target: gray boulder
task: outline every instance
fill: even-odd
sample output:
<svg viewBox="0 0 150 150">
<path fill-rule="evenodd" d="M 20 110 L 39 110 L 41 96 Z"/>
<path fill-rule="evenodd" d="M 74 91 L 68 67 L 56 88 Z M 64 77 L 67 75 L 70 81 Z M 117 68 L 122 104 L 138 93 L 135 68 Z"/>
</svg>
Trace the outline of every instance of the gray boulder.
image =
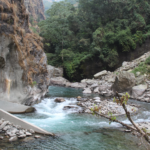
<svg viewBox="0 0 150 150">
<path fill-rule="evenodd" d="M 115 82 L 112 87 L 112 89 L 115 93 L 116 91 L 121 93 L 122 92 L 126 92 L 131 90 L 134 85 L 135 87 L 135 77 L 133 73 L 130 73 L 125 71 L 121 71 L 121 73 L 120 71 L 116 77 Z"/>
<path fill-rule="evenodd" d="M 9 142 L 13 142 L 18 140 L 18 137 L 16 136 L 14 136 L 10 138 L 9 141 Z"/>
<path fill-rule="evenodd" d="M 93 84 L 97 83 L 97 80 L 88 79 L 85 79 L 81 80 L 81 83 L 85 83 L 89 85 L 93 85 Z"/>
<path fill-rule="evenodd" d="M 146 77 L 143 75 L 139 76 L 136 78 L 136 85 L 143 84 L 141 83 L 145 82 Z"/>
<path fill-rule="evenodd" d="M 83 92 L 85 94 L 91 94 L 92 92 L 90 88 L 86 88 Z"/>
<path fill-rule="evenodd" d="M 94 75 L 94 78 L 97 79 L 101 79 L 101 77 L 107 74 L 107 71 L 105 70 L 103 71 L 102 71 Z"/>
<path fill-rule="evenodd" d="M 62 85 L 63 86 L 67 84 L 65 83 L 69 81 L 68 80 L 62 77 L 58 77 L 54 78 L 51 78 L 50 80 L 50 84 L 57 85 Z"/>
<path fill-rule="evenodd" d="M 58 77 L 62 77 L 63 75 L 63 68 L 56 68 L 50 65 L 47 65 L 47 67 L 48 73 L 50 78 Z"/>
<path fill-rule="evenodd" d="M 99 87 L 97 87 L 94 89 L 94 93 L 99 93 Z"/>
<path fill-rule="evenodd" d="M 75 82 L 77 83 L 70 83 L 70 87 L 77 88 L 85 88 L 87 84 L 85 83 L 81 83 Z"/>
<path fill-rule="evenodd" d="M 145 85 L 140 84 L 142 85 L 134 86 L 132 89 L 132 97 L 137 99 L 138 98 L 143 95 L 147 88 L 147 87 L 146 83 Z"/>
</svg>

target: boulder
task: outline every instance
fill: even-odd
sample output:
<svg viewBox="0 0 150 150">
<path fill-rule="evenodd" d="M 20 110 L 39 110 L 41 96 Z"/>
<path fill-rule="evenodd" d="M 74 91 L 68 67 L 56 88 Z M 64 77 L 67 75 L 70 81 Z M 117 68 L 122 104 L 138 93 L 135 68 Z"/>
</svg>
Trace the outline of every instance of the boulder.
<svg viewBox="0 0 150 150">
<path fill-rule="evenodd" d="M 85 102 L 89 99 L 85 98 L 77 98 L 77 101 L 79 101 Z"/>
<path fill-rule="evenodd" d="M 89 85 L 90 85 L 94 84 L 98 82 L 97 80 L 88 79 L 85 79 L 81 80 L 81 83 L 85 83 Z"/>
<path fill-rule="evenodd" d="M 97 86 L 98 88 L 98 83 L 95 83 L 91 85 L 90 88 L 92 90 L 96 88 Z"/>
<path fill-rule="evenodd" d="M 78 109 L 78 107 L 72 106 L 64 106 L 63 110 L 74 109 Z"/>
<path fill-rule="evenodd" d="M 47 65 L 47 67 L 48 73 L 50 78 L 61 77 L 63 76 L 63 68 L 56 68 L 50 65 Z"/>
<path fill-rule="evenodd" d="M 108 85 L 104 84 L 99 86 L 99 91 L 106 91 L 108 87 Z"/>
<path fill-rule="evenodd" d="M 97 87 L 94 89 L 94 93 L 99 93 L 99 87 Z"/>
<path fill-rule="evenodd" d="M 86 88 L 83 92 L 85 94 L 91 94 L 92 92 L 90 88 Z"/>
<path fill-rule="evenodd" d="M 37 139 L 42 137 L 41 136 L 37 135 L 33 136 Z"/>
<path fill-rule="evenodd" d="M 145 82 L 146 77 L 143 75 L 139 76 L 136 78 L 136 85 L 143 84 L 141 83 Z"/>
<path fill-rule="evenodd" d="M 61 98 L 57 98 L 56 97 L 55 102 L 60 103 L 65 101 L 65 99 Z"/>
<path fill-rule="evenodd" d="M 70 87 L 77 88 L 85 88 L 87 84 L 85 83 L 81 83 L 75 82 L 77 83 L 72 83 L 71 82 Z"/>
<path fill-rule="evenodd" d="M 99 97 L 94 97 L 93 100 L 101 100 L 101 98 Z"/>
<path fill-rule="evenodd" d="M 62 77 L 58 77 L 54 78 L 51 78 L 50 80 L 50 84 L 57 85 L 62 85 L 63 86 L 67 84 L 65 83 L 69 81 L 68 80 Z"/>
<path fill-rule="evenodd" d="M 94 78 L 97 79 L 101 79 L 101 77 L 107 74 L 107 71 L 105 70 L 103 71 L 102 71 L 94 75 Z"/>
<path fill-rule="evenodd" d="M 66 82 L 65 85 L 66 87 L 70 87 L 71 85 L 71 83 L 70 82 Z"/>
<path fill-rule="evenodd" d="M 123 92 L 126 92 L 131 90 L 134 85 L 135 87 L 135 77 L 133 73 L 130 73 L 125 71 L 121 71 L 121 73 L 120 71 L 116 77 L 115 82 L 112 87 L 112 89 L 115 93 L 116 91 L 121 93 Z"/>
<path fill-rule="evenodd" d="M 134 86 L 132 89 L 132 97 L 137 99 L 139 97 L 143 95 L 147 88 L 147 87 L 146 83 L 145 85 L 140 84 L 142 85 Z"/>
<path fill-rule="evenodd" d="M 10 121 L 4 121 L 0 126 L 0 130 L 4 128 L 9 122 Z"/>
<path fill-rule="evenodd" d="M 124 61 L 122 64 L 123 67 L 129 64 L 127 63 L 129 62 Z"/>
<path fill-rule="evenodd" d="M 14 136 L 10 138 L 9 141 L 12 142 L 19 140 L 18 139 L 18 137 L 16 136 Z"/>
<path fill-rule="evenodd" d="M 138 77 L 142 74 L 140 72 L 136 72 L 136 77 Z"/>
</svg>

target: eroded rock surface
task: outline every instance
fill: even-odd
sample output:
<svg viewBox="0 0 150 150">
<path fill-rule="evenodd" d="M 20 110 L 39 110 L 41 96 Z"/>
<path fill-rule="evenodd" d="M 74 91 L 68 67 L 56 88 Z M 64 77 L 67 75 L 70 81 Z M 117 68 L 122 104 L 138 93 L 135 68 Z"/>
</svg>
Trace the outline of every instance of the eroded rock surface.
<svg viewBox="0 0 150 150">
<path fill-rule="evenodd" d="M 7 100 L 13 102 L 22 103 L 27 105 L 31 105 L 35 103 L 41 99 L 45 95 L 47 91 L 47 87 L 49 83 L 49 80 L 47 68 L 47 59 L 45 54 L 43 50 L 43 45 L 40 37 L 31 32 L 29 28 L 29 16 L 24 5 L 24 1 L 12 0 L 6 0 L 4 1 L 0 1 L 0 5 L 2 9 L 0 11 L 1 19 L 3 15 L 4 17 L 0 21 L 1 26 L 0 27 L 0 55 L 2 64 L 0 68 L 1 75 L 0 76 L 0 99 Z"/>
</svg>

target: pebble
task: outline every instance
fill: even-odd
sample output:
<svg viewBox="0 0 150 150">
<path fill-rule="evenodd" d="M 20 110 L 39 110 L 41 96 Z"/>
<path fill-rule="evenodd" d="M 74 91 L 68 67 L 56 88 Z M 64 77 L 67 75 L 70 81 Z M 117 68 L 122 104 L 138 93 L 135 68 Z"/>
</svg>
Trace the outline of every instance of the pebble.
<svg viewBox="0 0 150 150">
<path fill-rule="evenodd" d="M 36 138 L 40 138 L 40 136 L 38 135 L 33 136 Z"/>
</svg>

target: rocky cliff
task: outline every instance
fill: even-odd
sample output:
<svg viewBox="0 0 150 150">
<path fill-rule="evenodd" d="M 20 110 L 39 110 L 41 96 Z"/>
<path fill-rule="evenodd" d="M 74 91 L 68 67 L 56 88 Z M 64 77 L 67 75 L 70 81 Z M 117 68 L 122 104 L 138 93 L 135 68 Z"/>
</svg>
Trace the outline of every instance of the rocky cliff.
<svg viewBox="0 0 150 150">
<path fill-rule="evenodd" d="M 43 50 L 43 45 L 40 37 L 36 35 L 29 30 L 29 16 L 26 11 L 26 8 L 24 4 L 24 1 L 20 0 L 1 0 L 0 3 L 0 100 L 6 100 L 14 102 L 21 103 L 28 105 L 33 104 L 40 100 L 42 96 L 44 96 L 47 91 L 47 89 L 49 82 L 47 67 L 47 59 L 45 54 Z"/>
<path fill-rule="evenodd" d="M 45 19 L 44 13 L 44 9 L 43 0 L 24 0 L 24 3 L 26 7 L 28 14 L 29 12 L 30 17 L 30 21 L 37 21 L 38 22 Z"/>
</svg>

